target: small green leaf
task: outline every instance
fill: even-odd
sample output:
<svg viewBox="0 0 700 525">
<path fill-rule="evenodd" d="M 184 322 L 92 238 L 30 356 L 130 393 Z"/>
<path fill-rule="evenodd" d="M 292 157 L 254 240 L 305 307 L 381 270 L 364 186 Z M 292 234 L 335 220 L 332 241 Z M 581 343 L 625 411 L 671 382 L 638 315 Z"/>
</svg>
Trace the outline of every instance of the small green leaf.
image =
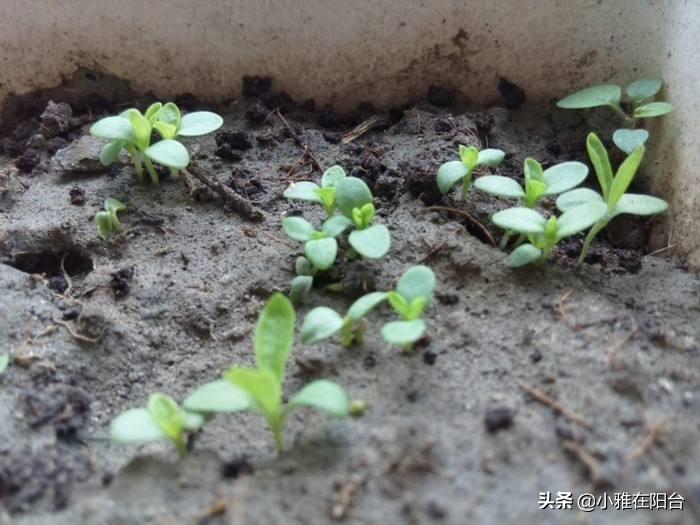
<svg viewBox="0 0 700 525">
<path fill-rule="evenodd" d="M 474 185 L 477 189 L 486 193 L 500 197 L 507 198 L 524 198 L 525 193 L 521 186 L 514 180 L 510 178 L 502 176 L 486 175 L 475 180 Z"/>
<path fill-rule="evenodd" d="M 420 318 L 423 313 L 428 305 L 428 298 L 420 296 L 415 298 L 410 302 L 409 307 L 404 317 L 405 320 L 412 320 Z"/>
<path fill-rule="evenodd" d="M 460 145 L 459 148 L 460 159 L 467 167 L 471 169 L 475 168 L 478 162 L 479 151 L 476 147 L 472 146 L 467 147 L 463 145 Z"/>
<path fill-rule="evenodd" d="M 124 211 L 126 209 L 126 205 L 120 201 L 116 199 L 110 197 L 105 200 L 104 205 L 104 210 L 115 213 L 120 211 Z"/>
<path fill-rule="evenodd" d="M 113 232 L 113 227 L 110 213 L 106 211 L 101 211 L 95 214 L 95 222 L 97 226 L 99 235 L 103 240 L 107 240 Z"/>
<path fill-rule="evenodd" d="M 503 229 L 515 231 L 523 234 L 530 235 L 543 234 L 546 221 L 544 217 L 534 210 L 524 207 L 515 207 L 495 213 L 492 217 L 492 222 Z"/>
<path fill-rule="evenodd" d="M 171 102 L 164 105 L 158 115 L 158 120 L 163 123 L 167 124 L 173 127 L 177 131 L 180 125 L 181 121 L 181 113 L 177 105 Z"/>
<path fill-rule="evenodd" d="M 273 371 L 267 368 L 259 369 L 237 368 L 235 367 L 226 372 L 225 378 L 233 383 L 237 387 L 245 391 L 250 397 L 256 410 L 263 413 L 269 421 L 274 421 L 279 420 L 281 409 L 281 383 Z"/>
<path fill-rule="evenodd" d="M 157 102 L 150 105 L 144 115 L 147 120 L 153 125 L 158 118 L 159 114 L 163 107 L 163 105 L 161 102 Z"/>
<path fill-rule="evenodd" d="M 425 320 L 419 319 L 408 321 L 396 321 L 388 323 L 381 328 L 381 333 L 385 341 L 393 345 L 400 346 L 405 346 L 413 343 L 417 341 L 422 337 L 426 330 Z"/>
<path fill-rule="evenodd" d="M 387 298 L 387 292 L 372 292 L 361 297 L 354 302 L 349 309 L 347 314 L 354 322 L 358 321 L 367 315 L 372 310 Z"/>
<path fill-rule="evenodd" d="M 372 259 L 378 259 L 384 256 L 390 250 L 391 240 L 389 231 L 384 225 L 374 224 L 368 228 L 361 230 L 354 230 L 349 236 L 348 240 L 353 249 L 365 258 Z"/>
<path fill-rule="evenodd" d="M 544 171 L 543 177 L 547 185 L 547 189 L 544 195 L 555 195 L 569 190 L 577 186 L 584 181 L 588 174 L 588 167 L 584 164 L 580 162 L 565 162 L 551 167 Z"/>
<path fill-rule="evenodd" d="M 10 358 L 9 354 L 0 354 L 0 374 L 2 374 L 8 367 L 10 362 Z"/>
<path fill-rule="evenodd" d="M 290 409 L 296 408 L 302 405 L 309 406 L 321 410 L 339 418 L 344 418 L 349 416 L 349 402 L 348 397 L 342 387 L 332 381 L 321 379 L 312 382 L 306 385 L 298 392 L 293 396 L 289 403 Z"/>
<path fill-rule="evenodd" d="M 542 255 L 542 251 L 531 244 L 527 243 L 528 244 L 523 244 L 516 248 L 507 258 L 507 265 L 512 268 L 517 268 L 536 262 Z"/>
<path fill-rule="evenodd" d="M 313 276 L 314 272 L 313 266 L 309 260 L 306 257 L 298 256 L 295 262 L 295 273 L 299 276 Z"/>
<path fill-rule="evenodd" d="M 524 162 L 524 174 L 526 181 L 534 181 L 545 182 L 543 169 L 540 163 L 536 159 L 530 158 L 526 158 Z"/>
<path fill-rule="evenodd" d="M 577 206 L 590 202 L 604 202 L 603 198 L 596 192 L 587 188 L 579 188 L 574 190 L 564 193 L 557 198 L 556 203 L 557 208 L 561 211 L 564 212 Z"/>
<path fill-rule="evenodd" d="M 115 162 L 119 156 L 120 152 L 124 147 L 127 141 L 116 141 L 104 145 L 101 150 L 99 158 L 102 165 L 108 166 Z"/>
<path fill-rule="evenodd" d="M 656 197 L 638 194 L 631 194 L 627 193 L 622 196 L 618 202 L 614 210 L 614 215 L 625 214 L 629 214 L 641 216 L 655 215 L 667 211 L 668 207 L 668 202 Z"/>
<path fill-rule="evenodd" d="M 607 200 L 609 212 L 613 210 L 622 196 L 628 189 L 644 156 L 645 150 L 645 146 L 639 146 L 634 152 L 627 157 L 619 167 L 610 187 L 610 192 Z"/>
<path fill-rule="evenodd" d="M 309 222 L 300 217 L 293 216 L 285 218 L 282 222 L 283 230 L 291 239 L 302 242 L 305 242 L 313 238 L 315 230 Z"/>
<path fill-rule="evenodd" d="M 112 141 L 120 141 L 131 142 L 135 141 L 134 129 L 129 120 L 120 116 L 105 117 L 92 125 L 90 129 L 90 134 L 98 138 L 105 139 Z"/>
<path fill-rule="evenodd" d="M 309 275 L 298 275 L 292 280 L 290 294 L 290 299 L 293 304 L 300 304 L 305 302 L 313 286 L 313 277 Z"/>
<path fill-rule="evenodd" d="M 336 187 L 337 183 L 342 179 L 346 178 L 346 174 L 343 168 L 338 165 L 334 165 L 327 169 L 324 173 L 322 177 L 322 187 Z"/>
<path fill-rule="evenodd" d="M 372 194 L 365 182 L 358 178 L 354 177 L 347 177 L 337 181 L 336 186 L 336 200 L 338 209 L 348 218 L 353 219 L 353 210 L 356 208 L 361 208 L 366 204 L 372 202 Z"/>
<path fill-rule="evenodd" d="M 557 240 L 573 235 L 587 229 L 604 217 L 607 212 L 607 207 L 605 203 L 598 201 L 591 201 L 572 208 L 563 213 L 557 220 L 556 236 Z"/>
<path fill-rule="evenodd" d="M 405 319 L 409 315 L 410 305 L 408 301 L 399 293 L 396 291 L 391 291 L 387 293 L 386 298 L 391 306 L 401 317 Z"/>
<path fill-rule="evenodd" d="M 505 152 L 499 149 L 486 148 L 488 149 L 481 150 L 478 154 L 477 165 L 483 165 L 489 167 L 494 168 L 499 166 L 503 160 L 505 156 Z"/>
<path fill-rule="evenodd" d="M 640 79 L 630 84 L 626 89 L 627 95 L 635 106 L 644 100 L 655 96 L 660 90 L 662 86 L 662 80 L 658 79 Z"/>
<path fill-rule="evenodd" d="M 223 118 L 215 113 L 207 111 L 199 111 L 184 115 L 181 119 L 178 132 L 178 136 L 201 136 L 212 132 L 223 126 Z"/>
<path fill-rule="evenodd" d="M 634 118 L 648 118 L 661 116 L 669 113 L 673 110 L 673 106 L 669 103 L 665 102 L 653 102 L 636 107 L 634 111 Z"/>
<path fill-rule="evenodd" d="M 222 379 L 202 385 L 198 388 L 184 401 L 183 406 L 188 411 L 208 414 L 209 413 L 232 413 L 244 410 L 250 409 L 252 401 L 248 393 L 232 384 L 229 380 Z"/>
<path fill-rule="evenodd" d="M 331 308 L 321 306 L 313 309 L 307 314 L 302 325 L 301 332 L 301 339 L 304 344 L 312 344 L 330 337 L 340 331 L 343 325 L 343 320 L 341 316 Z"/>
<path fill-rule="evenodd" d="M 132 126 L 134 137 L 140 149 L 145 149 L 150 142 L 152 129 L 150 122 L 137 110 L 133 109 L 127 113 L 127 117 Z"/>
<path fill-rule="evenodd" d="M 621 90 L 619 86 L 615 85 L 599 85 L 584 89 L 566 97 L 557 103 L 558 107 L 566 109 L 582 109 L 610 105 L 619 105 L 621 97 Z"/>
<path fill-rule="evenodd" d="M 259 318 L 255 329 L 254 342 L 257 366 L 261 369 L 270 369 L 278 379 L 279 384 L 283 382 L 286 362 L 293 343 L 295 320 L 296 316 L 293 306 L 287 297 L 280 293 L 275 293 L 268 301 Z"/>
<path fill-rule="evenodd" d="M 177 128 L 173 125 L 163 122 L 158 121 L 153 124 L 153 127 L 156 129 L 163 139 L 174 139 L 177 135 Z"/>
<path fill-rule="evenodd" d="M 126 444 L 140 442 L 158 441 L 169 439 L 165 433 L 159 426 L 149 411 L 144 408 L 134 408 L 126 411 L 118 416 L 112 421 L 110 433 L 112 439 L 116 442 Z"/>
<path fill-rule="evenodd" d="M 417 265 L 406 270 L 400 278 L 397 284 L 396 290 L 408 303 L 412 303 L 416 298 L 425 298 L 427 307 L 432 298 L 432 294 L 436 284 L 436 280 L 434 272 L 428 267 L 423 265 Z"/>
<path fill-rule="evenodd" d="M 457 161 L 450 161 L 442 164 L 438 170 L 437 177 L 437 184 L 439 189 L 442 194 L 445 194 L 449 192 L 453 186 L 469 174 L 469 169 L 465 163 L 459 160 Z"/>
<path fill-rule="evenodd" d="M 613 141 L 618 148 L 629 155 L 640 146 L 644 145 L 648 139 L 649 135 L 648 131 L 641 129 L 617 129 L 613 135 Z"/>
<path fill-rule="evenodd" d="M 334 264 L 337 253 L 337 241 L 333 238 L 323 238 L 325 239 L 312 240 L 305 242 L 305 255 L 312 263 L 315 269 L 320 270 L 326 270 Z"/>
<path fill-rule="evenodd" d="M 302 182 L 293 183 L 285 190 L 283 196 L 289 199 L 300 200 L 322 203 L 322 201 L 316 191 L 319 190 L 319 186 L 314 183 L 306 181 L 300 181 Z"/>
<path fill-rule="evenodd" d="M 587 150 L 590 158 L 595 170 L 604 198 L 607 200 L 610 189 L 613 179 L 613 173 L 607 151 L 598 137 L 595 133 L 590 133 L 587 138 Z"/>
<path fill-rule="evenodd" d="M 149 397 L 148 410 L 155 422 L 171 441 L 178 442 L 181 437 L 185 427 L 185 416 L 183 412 L 172 398 L 166 395 L 158 393 L 154 393 Z"/>
<path fill-rule="evenodd" d="M 325 221 L 322 227 L 322 231 L 329 237 L 336 237 L 343 233 L 352 223 L 352 221 L 343 215 L 335 215 Z"/>
<path fill-rule="evenodd" d="M 145 154 L 154 161 L 167 167 L 179 170 L 186 168 L 191 160 L 188 152 L 184 145 L 175 140 L 170 139 L 166 139 L 160 141 L 146 149 Z"/>
</svg>

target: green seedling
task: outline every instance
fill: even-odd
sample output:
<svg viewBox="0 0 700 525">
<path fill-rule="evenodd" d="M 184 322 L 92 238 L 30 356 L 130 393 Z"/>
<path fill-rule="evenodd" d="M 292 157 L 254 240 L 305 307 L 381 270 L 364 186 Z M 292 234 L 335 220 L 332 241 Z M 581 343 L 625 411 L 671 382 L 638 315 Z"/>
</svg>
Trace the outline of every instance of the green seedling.
<svg viewBox="0 0 700 525">
<path fill-rule="evenodd" d="M 622 89 L 616 85 L 600 85 L 587 88 L 566 97 L 558 102 L 556 106 L 566 109 L 585 109 L 604 106 L 611 107 L 623 120 L 628 128 L 616 130 L 613 135 L 613 141 L 617 147 L 629 155 L 640 146 L 644 145 L 649 136 L 647 131 L 639 129 L 634 129 L 638 123 L 638 119 L 658 117 L 669 113 L 674 109 L 670 103 L 651 100 L 660 92 L 663 82 L 659 79 L 640 79 L 627 86 L 625 92 L 627 100 L 623 101 Z"/>
<path fill-rule="evenodd" d="M 472 183 L 472 175 L 474 170 L 479 166 L 485 166 L 494 168 L 500 165 L 504 158 L 505 153 L 498 149 L 486 149 L 479 151 L 476 147 L 472 146 L 468 147 L 459 145 L 460 160 L 450 161 L 442 164 L 438 170 L 437 177 L 437 184 L 439 189 L 442 194 L 448 193 L 458 182 L 462 181 L 462 197 L 465 201 Z"/>
<path fill-rule="evenodd" d="M 2 374 L 8 367 L 10 362 L 10 358 L 9 354 L 0 354 L 0 374 Z"/>
<path fill-rule="evenodd" d="M 283 399 L 283 389 L 286 365 L 293 345 L 295 314 L 292 304 L 284 295 L 276 293 L 268 302 L 260 316 L 255 330 L 254 341 L 257 369 L 234 367 L 224 374 L 224 379 L 203 385 L 183 402 L 186 410 L 210 416 L 216 413 L 228 413 L 250 410 L 264 416 L 275 439 L 278 452 L 284 449 L 284 428 L 289 414 L 295 409 L 302 406 L 310 406 L 340 418 L 349 416 L 349 400 L 344 390 L 336 383 L 326 380 L 316 380 L 306 385 L 284 404 Z"/>
<path fill-rule="evenodd" d="M 342 167 L 335 165 L 325 170 L 322 177 L 321 186 L 309 181 L 303 181 L 291 184 L 289 188 L 284 192 L 284 196 L 289 199 L 296 200 L 300 200 L 319 203 L 323 205 L 329 218 L 334 215 L 336 208 L 336 184 L 341 180 L 346 178 L 346 174 Z"/>
<path fill-rule="evenodd" d="M 181 457 L 187 454 L 187 432 L 199 429 L 204 423 L 204 418 L 199 414 L 188 412 L 179 407 L 173 399 L 166 395 L 159 393 L 155 393 L 150 396 L 147 408 L 135 408 L 126 411 L 113 420 L 111 426 L 111 436 L 114 441 L 125 444 L 158 441 L 171 441 L 176 448 Z"/>
<path fill-rule="evenodd" d="M 122 230 L 122 225 L 118 218 L 117 213 L 126 209 L 126 205 L 123 203 L 113 198 L 107 198 L 104 203 L 104 211 L 97 212 L 95 217 L 98 233 L 103 240 L 107 240 L 113 233 L 118 232 Z"/>
<path fill-rule="evenodd" d="M 366 328 L 366 316 L 375 308 L 386 300 L 401 317 L 401 321 L 390 322 L 383 327 L 381 332 L 384 339 L 391 344 L 410 350 L 413 343 L 422 337 L 426 328 L 425 322 L 420 318 L 430 302 L 435 285 L 435 276 L 431 269 L 422 265 L 409 268 L 400 278 L 396 289 L 388 292 L 372 292 L 360 298 L 353 303 L 344 317 L 329 307 L 316 307 L 308 313 L 304 320 L 301 331 L 302 342 L 306 344 L 316 343 L 340 333 L 343 346 L 347 347 L 362 342 Z"/>
<path fill-rule="evenodd" d="M 134 108 L 128 109 L 117 116 L 112 116 L 101 119 L 90 128 L 91 135 L 110 141 L 103 148 L 100 154 L 100 162 L 107 167 L 116 161 L 121 151 L 125 150 L 132 158 L 138 179 L 143 181 L 143 167 L 144 163 L 153 184 L 158 184 L 159 178 L 152 162 L 168 167 L 175 176 L 189 164 L 190 156 L 184 145 L 175 139 L 180 136 L 199 136 L 215 131 L 223 124 L 223 119 L 217 114 L 205 111 L 192 113 L 182 116 L 178 107 L 173 103 L 162 104 L 158 102 L 150 105 L 145 114 Z M 163 139 L 151 145 L 152 131 L 156 131 Z"/>
<path fill-rule="evenodd" d="M 589 202 L 572 208 L 565 212 L 558 218 L 553 216 L 547 219 L 533 209 L 522 207 L 516 207 L 501 211 L 493 215 L 492 220 L 496 225 L 507 230 L 514 231 L 526 236 L 529 242 L 519 246 L 510 254 L 507 260 L 508 267 L 517 268 L 533 263 L 541 264 L 549 258 L 555 246 L 561 239 L 571 236 L 587 229 L 597 222 L 605 215 L 606 207 L 602 202 Z"/>
<path fill-rule="evenodd" d="M 587 140 L 587 150 L 601 187 L 602 195 L 592 190 L 584 188 L 577 189 L 563 194 L 558 198 L 556 204 L 561 211 L 566 212 L 587 203 L 602 205 L 605 210 L 604 215 L 593 225 L 586 238 L 578 262 L 584 261 L 595 237 L 616 216 L 622 214 L 629 214 L 641 216 L 655 215 L 666 211 L 668 207 L 667 202 L 659 198 L 648 195 L 625 193 L 632 182 L 645 153 L 645 149 L 643 145 L 634 150 L 622 163 L 614 176 L 608 154 L 604 146 L 595 133 L 589 133 Z"/>
<path fill-rule="evenodd" d="M 491 175 L 479 177 L 474 184 L 477 189 L 489 194 L 504 198 L 518 199 L 522 206 L 534 209 L 542 198 L 563 193 L 581 184 L 588 175 L 588 169 L 585 164 L 578 162 L 566 162 L 556 165 L 544 170 L 539 162 L 531 158 L 527 158 L 524 162 L 524 170 L 525 188 L 511 178 Z M 505 248 L 513 231 L 506 230 L 500 244 L 501 249 Z"/>
</svg>

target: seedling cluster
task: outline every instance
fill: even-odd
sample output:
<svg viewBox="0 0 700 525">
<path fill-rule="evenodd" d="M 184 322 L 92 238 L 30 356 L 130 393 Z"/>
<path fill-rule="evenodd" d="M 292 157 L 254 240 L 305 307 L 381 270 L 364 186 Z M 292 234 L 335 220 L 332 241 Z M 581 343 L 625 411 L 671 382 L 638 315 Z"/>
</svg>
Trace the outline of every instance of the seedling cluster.
<svg viewBox="0 0 700 525">
<path fill-rule="evenodd" d="M 126 209 L 126 205 L 114 198 L 107 198 L 104 203 L 104 210 L 95 214 L 95 222 L 97 226 L 99 236 L 104 240 L 107 240 L 113 234 L 122 231 L 122 225 L 118 218 L 117 213 Z"/>
</svg>

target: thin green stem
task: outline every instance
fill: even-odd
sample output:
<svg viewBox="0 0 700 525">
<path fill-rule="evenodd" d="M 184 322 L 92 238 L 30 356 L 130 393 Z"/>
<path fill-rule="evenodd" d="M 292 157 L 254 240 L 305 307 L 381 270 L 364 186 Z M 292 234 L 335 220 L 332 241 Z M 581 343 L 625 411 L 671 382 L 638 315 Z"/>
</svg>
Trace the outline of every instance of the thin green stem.
<svg viewBox="0 0 700 525">
<path fill-rule="evenodd" d="M 133 161 L 137 177 L 139 180 L 139 182 L 143 182 L 143 169 L 140 158 L 139 154 L 135 147 L 131 146 L 128 146 L 125 148 L 131 157 Z"/>
<path fill-rule="evenodd" d="M 619 104 L 620 103 L 616 104 L 612 103 L 608 105 L 624 120 L 625 124 L 630 126 L 630 127 L 634 128 L 636 124 L 636 119 L 628 115 Z"/>
<path fill-rule="evenodd" d="M 472 169 L 469 169 L 468 173 L 464 177 L 462 180 L 462 200 L 465 201 L 467 200 L 468 194 L 472 184 Z"/>
<path fill-rule="evenodd" d="M 178 180 L 180 177 L 178 170 L 174 168 L 170 168 L 171 177 L 175 180 Z"/>
<path fill-rule="evenodd" d="M 184 433 L 175 440 L 173 442 L 178 452 L 180 458 L 184 458 L 187 454 L 187 445 Z"/>
<path fill-rule="evenodd" d="M 151 180 L 154 185 L 158 185 L 159 183 L 159 178 L 150 159 L 148 157 L 144 157 L 144 161 L 146 166 L 146 168 L 151 178 Z"/>
<path fill-rule="evenodd" d="M 600 221 L 593 225 L 593 226 L 587 235 L 580 255 L 578 259 L 578 263 L 582 263 L 586 258 L 592 243 L 597 234 L 608 224 L 604 221 Z"/>
<path fill-rule="evenodd" d="M 499 244 L 499 249 L 504 250 L 506 249 L 509 240 L 512 234 L 512 230 L 506 230 Z"/>
</svg>

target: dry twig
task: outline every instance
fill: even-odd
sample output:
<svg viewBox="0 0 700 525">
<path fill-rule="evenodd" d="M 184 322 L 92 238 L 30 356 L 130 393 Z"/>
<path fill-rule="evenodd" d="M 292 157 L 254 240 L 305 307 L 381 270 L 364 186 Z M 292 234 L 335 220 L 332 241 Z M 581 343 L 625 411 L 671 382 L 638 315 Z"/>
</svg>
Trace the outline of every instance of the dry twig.
<svg viewBox="0 0 700 525">
<path fill-rule="evenodd" d="M 558 401 L 537 388 L 520 381 L 516 381 L 519 387 L 530 394 L 536 400 L 548 406 L 561 415 L 572 422 L 588 429 L 593 429 L 592 425 L 585 420 L 585 419 L 563 405 Z"/>
</svg>

